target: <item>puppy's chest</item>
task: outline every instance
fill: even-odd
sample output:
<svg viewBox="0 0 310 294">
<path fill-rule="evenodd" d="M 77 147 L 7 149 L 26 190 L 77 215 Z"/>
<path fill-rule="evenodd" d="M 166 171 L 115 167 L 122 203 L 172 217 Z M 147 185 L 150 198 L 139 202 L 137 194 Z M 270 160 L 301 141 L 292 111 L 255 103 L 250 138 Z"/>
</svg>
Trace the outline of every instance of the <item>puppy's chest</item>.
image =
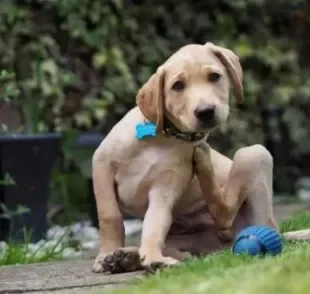
<svg viewBox="0 0 310 294">
<path fill-rule="evenodd" d="M 173 148 L 154 148 L 150 147 L 139 151 L 139 152 L 130 158 L 127 158 L 118 162 L 117 167 L 117 172 L 115 178 L 119 200 L 125 205 L 128 205 L 133 202 L 140 201 L 141 204 L 143 199 L 147 199 L 148 192 L 152 186 L 158 184 L 166 178 L 164 177 L 178 177 L 178 174 L 190 173 L 192 167 L 191 162 L 191 153 L 186 150 L 176 150 Z"/>
</svg>

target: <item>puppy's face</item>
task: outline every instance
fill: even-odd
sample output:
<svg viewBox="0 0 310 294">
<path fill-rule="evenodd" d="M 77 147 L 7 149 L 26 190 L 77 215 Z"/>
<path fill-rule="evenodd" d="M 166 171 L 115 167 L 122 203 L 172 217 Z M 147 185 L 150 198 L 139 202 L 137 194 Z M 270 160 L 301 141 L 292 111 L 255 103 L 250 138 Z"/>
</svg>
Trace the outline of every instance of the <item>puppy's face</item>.
<svg viewBox="0 0 310 294">
<path fill-rule="evenodd" d="M 229 103 L 230 82 L 232 82 L 235 92 L 236 97 L 241 103 L 242 97 L 242 70 L 237 56 L 231 51 L 214 45 L 210 42 L 205 45 L 188 45 L 182 48 L 169 58 L 151 78 L 145 86 L 139 91 L 140 99 L 144 100 L 142 104 L 137 100 L 143 114 L 149 119 L 155 121 L 144 109 L 148 100 L 149 105 L 155 112 L 157 125 L 160 123 L 160 116 L 165 116 L 177 127 L 181 130 L 190 132 L 203 131 L 207 131 L 222 123 L 227 119 L 229 112 Z M 151 99 L 145 99 L 148 97 L 154 97 Z M 161 102 L 155 99 L 163 99 Z M 159 113 L 162 107 L 162 114 Z"/>
</svg>

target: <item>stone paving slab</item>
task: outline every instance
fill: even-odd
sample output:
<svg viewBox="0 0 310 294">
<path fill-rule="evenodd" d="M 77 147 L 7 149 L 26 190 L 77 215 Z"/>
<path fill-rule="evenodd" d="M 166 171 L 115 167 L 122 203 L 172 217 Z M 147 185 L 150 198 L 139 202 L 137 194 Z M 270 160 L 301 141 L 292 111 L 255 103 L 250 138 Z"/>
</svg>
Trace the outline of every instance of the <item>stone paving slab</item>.
<svg viewBox="0 0 310 294">
<path fill-rule="evenodd" d="M 31 294 L 104 294 L 107 290 L 111 289 L 115 289 L 119 287 L 123 287 L 127 284 L 119 284 L 115 285 L 107 285 L 89 286 L 76 288 L 76 287 L 70 289 L 66 289 L 50 291 L 42 291 L 28 292 L 24 292 L 22 293 Z"/>
<path fill-rule="evenodd" d="M 100 274 L 95 274 L 91 271 L 93 260 L 74 260 L 76 261 L 58 262 L 54 262 L 38 264 L 14 266 L 8 266 L 0 268 L 0 293 L 56 293 L 79 293 L 90 293 L 91 288 L 99 288 L 103 289 L 121 285 L 129 282 L 140 276 L 142 276 L 143 272 L 138 272 L 114 275 Z"/>
</svg>

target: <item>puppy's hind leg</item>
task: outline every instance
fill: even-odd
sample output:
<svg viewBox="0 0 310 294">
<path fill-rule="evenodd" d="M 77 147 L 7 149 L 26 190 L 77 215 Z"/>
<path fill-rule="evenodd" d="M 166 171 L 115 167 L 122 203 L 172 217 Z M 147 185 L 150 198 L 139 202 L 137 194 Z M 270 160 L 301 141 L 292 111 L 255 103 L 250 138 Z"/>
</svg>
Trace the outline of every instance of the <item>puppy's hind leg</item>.
<svg viewBox="0 0 310 294">
<path fill-rule="evenodd" d="M 214 178 L 210 159 L 208 159 L 206 150 L 197 149 L 195 152 L 195 159 L 197 163 L 195 167 L 203 192 L 208 203 L 208 208 L 214 219 L 217 229 L 217 235 L 223 241 L 230 241 L 234 235 L 247 226 L 256 225 L 268 225 L 278 230 L 278 227 L 273 215 L 272 199 L 273 195 L 272 179 L 273 173 L 273 159 L 269 152 L 261 145 L 255 145 L 248 147 L 242 148 L 237 151 L 233 159 L 232 164 L 227 181 L 224 187 L 219 188 Z"/>
<path fill-rule="evenodd" d="M 245 200 L 245 209 L 244 213 L 247 220 L 247 225 L 268 225 L 278 230 L 278 227 L 273 215 L 272 199 L 273 195 L 273 188 L 272 184 L 273 176 L 273 159 L 269 152 L 261 145 L 253 145 L 253 146 L 242 148 L 237 151 L 234 157 L 233 162 L 228 181 L 225 188 L 225 200 L 228 206 L 232 208 L 232 213 L 227 221 L 232 222 L 241 205 Z"/>
</svg>

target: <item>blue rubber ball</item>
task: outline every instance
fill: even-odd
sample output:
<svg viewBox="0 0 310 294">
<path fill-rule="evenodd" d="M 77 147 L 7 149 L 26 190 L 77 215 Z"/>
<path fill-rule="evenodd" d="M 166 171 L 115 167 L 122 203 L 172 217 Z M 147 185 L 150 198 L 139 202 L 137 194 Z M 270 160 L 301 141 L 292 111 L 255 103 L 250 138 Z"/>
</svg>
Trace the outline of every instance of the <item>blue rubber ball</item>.
<svg viewBox="0 0 310 294">
<path fill-rule="evenodd" d="M 239 254 L 259 255 L 266 254 L 275 255 L 279 254 L 282 250 L 282 242 L 280 234 L 277 231 L 270 227 L 264 226 L 252 226 L 243 230 L 237 235 L 233 244 L 232 250 L 234 254 L 241 255 Z"/>
</svg>

